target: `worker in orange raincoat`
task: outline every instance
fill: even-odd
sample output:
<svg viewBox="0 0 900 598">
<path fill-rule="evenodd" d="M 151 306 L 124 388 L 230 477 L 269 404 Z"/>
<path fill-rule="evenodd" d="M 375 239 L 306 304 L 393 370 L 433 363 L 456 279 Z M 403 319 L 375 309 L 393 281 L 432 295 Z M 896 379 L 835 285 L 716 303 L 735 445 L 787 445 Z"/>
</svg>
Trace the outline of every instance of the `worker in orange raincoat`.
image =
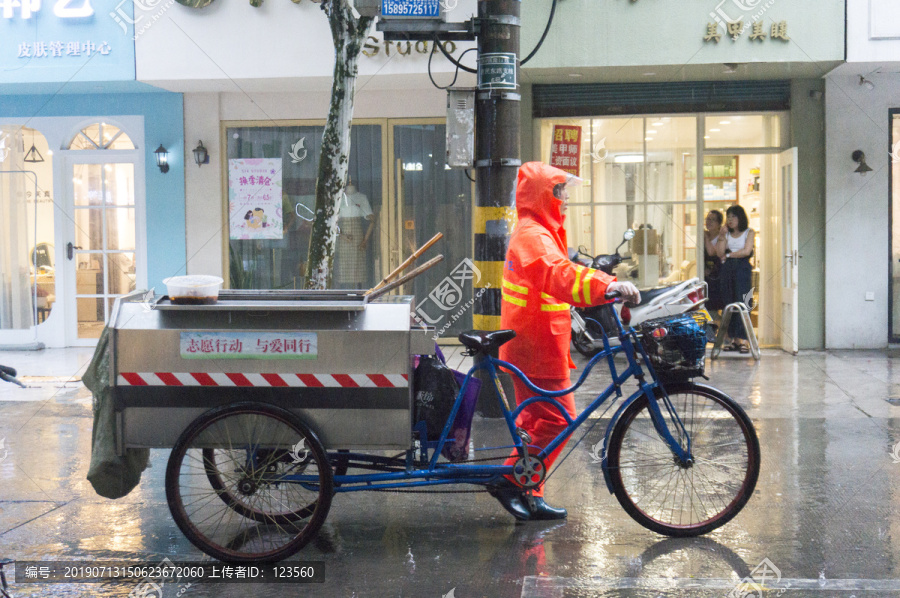
<svg viewBox="0 0 900 598">
<path fill-rule="evenodd" d="M 636 287 L 628 282 L 620 282 L 601 271 L 575 264 L 567 258 L 567 239 L 564 222 L 568 199 L 567 185 L 580 183 L 580 179 L 561 170 L 539 162 L 528 162 L 519 169 L 516 194 L 518 222 L 510 238 L 502 279 L 501 328 L 515 330 L 516 337 L 500 347 L 500 358 L 518 367 L 539 388 L 556 391 L 571 387 L 570 370 L 575 368 L 569 353 L 571 334 L 570 305 L 584 307 L 603 303 L 605 293 L 619 291 L 625 300 L 639 302 L 640 296 Z M 510 478 L 504 478 L 491 492 L 512 515 L 521 520 L 561 519 L 567 516 L 565 509 L 551 507 L 543 501 L 543 484 L 528 494 Z M 547 403 L 539 402 L 529 406 L 518 416 L 517 425 L 527 432 L 533 446 L 545 447 L 566 427 L 566 420 L 557 408 Z M 535 395 L 517 376 L 513 376 L 517 404 Z M 574 392 L 555 399 L 575 418 Z M 548 471 L 565 445 L 560 445 L 544 462 Z M 514 465 L 519 457 L 515 451 L 505 464 Z"/>
</svg>

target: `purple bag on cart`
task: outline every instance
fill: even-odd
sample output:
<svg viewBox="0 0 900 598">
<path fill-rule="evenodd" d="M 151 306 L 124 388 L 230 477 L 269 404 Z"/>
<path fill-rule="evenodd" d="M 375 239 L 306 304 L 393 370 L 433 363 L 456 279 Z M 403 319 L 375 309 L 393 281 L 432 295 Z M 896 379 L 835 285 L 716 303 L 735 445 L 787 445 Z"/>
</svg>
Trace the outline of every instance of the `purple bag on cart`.
<svg viewBox="0 0 900 598">
<path fill-rule="evenodd" d="M 468 382 L 460 407 L 448 436 L 448 441 L 445 445 L 442 454 L 451 461 L 458 461 L 467 459 L 472 423 L 481 386 L 481 381 L 473 376 Z M 460 389 L 466 381 L 466 373 L 451 369 L 454 377 Z M 446 360 L 438 345 L 435 346 L 437 356 L 446 366 Z"/>
<path fill-rule="evenodd" d="M 429 442 L 434 442 L 438 440 L 460 389 L 466 380 L 466 374 L 449 368 L 440 349 L 436 346 L 436 359 L 429 356 L 423 356 L 416 370 L 415 380 L 416 386 L 416 421 L 426 421 Z M 459 461 L 467 459 L 471 427 L 481 383 L 478 379 L 472 378 L 466 387 L 464 396 L 442 451 L 442 455 L 450 461 Z"/>
</svg>

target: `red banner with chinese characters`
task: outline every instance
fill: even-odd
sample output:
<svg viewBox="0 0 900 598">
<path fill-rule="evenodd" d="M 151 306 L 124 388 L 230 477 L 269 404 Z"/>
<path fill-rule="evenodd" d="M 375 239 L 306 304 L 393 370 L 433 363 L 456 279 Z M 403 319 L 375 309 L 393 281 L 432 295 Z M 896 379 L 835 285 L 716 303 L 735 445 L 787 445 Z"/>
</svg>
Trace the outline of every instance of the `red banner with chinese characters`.
<svg viewBox="0 0 900 598">
<path fill-rule="evenodd" d="M 550 165 L 580 177 L 581 137 L 581 127 L 573 125 L 554 125 L 550 159 Z"/>
</svg>

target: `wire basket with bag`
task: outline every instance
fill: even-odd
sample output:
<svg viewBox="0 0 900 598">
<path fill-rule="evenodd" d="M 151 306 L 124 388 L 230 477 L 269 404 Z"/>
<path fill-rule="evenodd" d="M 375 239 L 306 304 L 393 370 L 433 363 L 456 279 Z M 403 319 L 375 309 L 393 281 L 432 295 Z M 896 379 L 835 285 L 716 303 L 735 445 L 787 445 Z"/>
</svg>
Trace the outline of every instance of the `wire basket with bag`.
<svg viewBox="0 0 900 598">
<path fill-rule="evenodd" d="M 689 312 L 687 313 L 648 320 L 638 325 L 638 333 L 642 344 L 650 359 L 651 364 L 662 382 L 680 382 L 704 375 L 707 338 L 706 331 L 710 319 L 702 312 Z"/>
</svg>

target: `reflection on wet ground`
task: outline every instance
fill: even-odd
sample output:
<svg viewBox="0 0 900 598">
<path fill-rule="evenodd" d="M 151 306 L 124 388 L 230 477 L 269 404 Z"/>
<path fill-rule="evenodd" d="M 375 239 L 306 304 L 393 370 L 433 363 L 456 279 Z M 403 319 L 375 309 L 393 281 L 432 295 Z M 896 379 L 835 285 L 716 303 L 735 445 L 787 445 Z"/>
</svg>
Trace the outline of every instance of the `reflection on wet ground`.
<svg viewBox="0 0 900 598">
<path fill-rule="evenodd" d="M 569 508 L 568 521 L 517 523 L 485 493 L 434 494 L 360 493 L 337 495 L 321 534 L 295 558 L 320 562 L 327 580 L 322 585 L 198 584 L 185 588 L 174 582 L 163 587 L 161 596 L 210 597 L 214 596 L 467 597 L 603 597 L 842 596 L 900 596 L 900 448 L 900 408 L 885 400 L 900 393 L 900 369 L 882 352 L 837 352 L 802 354 L 799 358 L 767 350 L 761 362 L 733 357 L 708 364 L 709 383 L 731 394 L 749 413 L 759 432 L 763 461 L 756 493 L 744 511 L 726 527 L 698 539 L 666 539 L 635 524 L 608 492 L 594 457 L 607 419 L 569 441 L 572 451 L 554 472 L 547 485 L 548 502 Z M 163 480 L 168 451 L 156 450 L 139 488 L 116 502 L 96 496 L 86 479 L 91 431 L 91 400 L 84 388 L 47 385 L 21 390 L 8 385 L 0 390 L 0 558 L 62 560 L 200 561 L 206 558 L 185 539 L 169 515 Z M 35 354 L 3 353 L 2 361 L 32 376 L 72 376 L 89 356 L 70 350 Z M 134 584 L 12 584 L 13 596 L 129 596 Z M 472 434 L 480 447 L 497 441 L 500 428 L 496 420 L 477 420 Z M 608 381 L 601 374 L 576 395 L 582 406 Z M 763 570 L 762 586 L 738 585 L 753 572 L 757 583 Z"/>
</svg>

